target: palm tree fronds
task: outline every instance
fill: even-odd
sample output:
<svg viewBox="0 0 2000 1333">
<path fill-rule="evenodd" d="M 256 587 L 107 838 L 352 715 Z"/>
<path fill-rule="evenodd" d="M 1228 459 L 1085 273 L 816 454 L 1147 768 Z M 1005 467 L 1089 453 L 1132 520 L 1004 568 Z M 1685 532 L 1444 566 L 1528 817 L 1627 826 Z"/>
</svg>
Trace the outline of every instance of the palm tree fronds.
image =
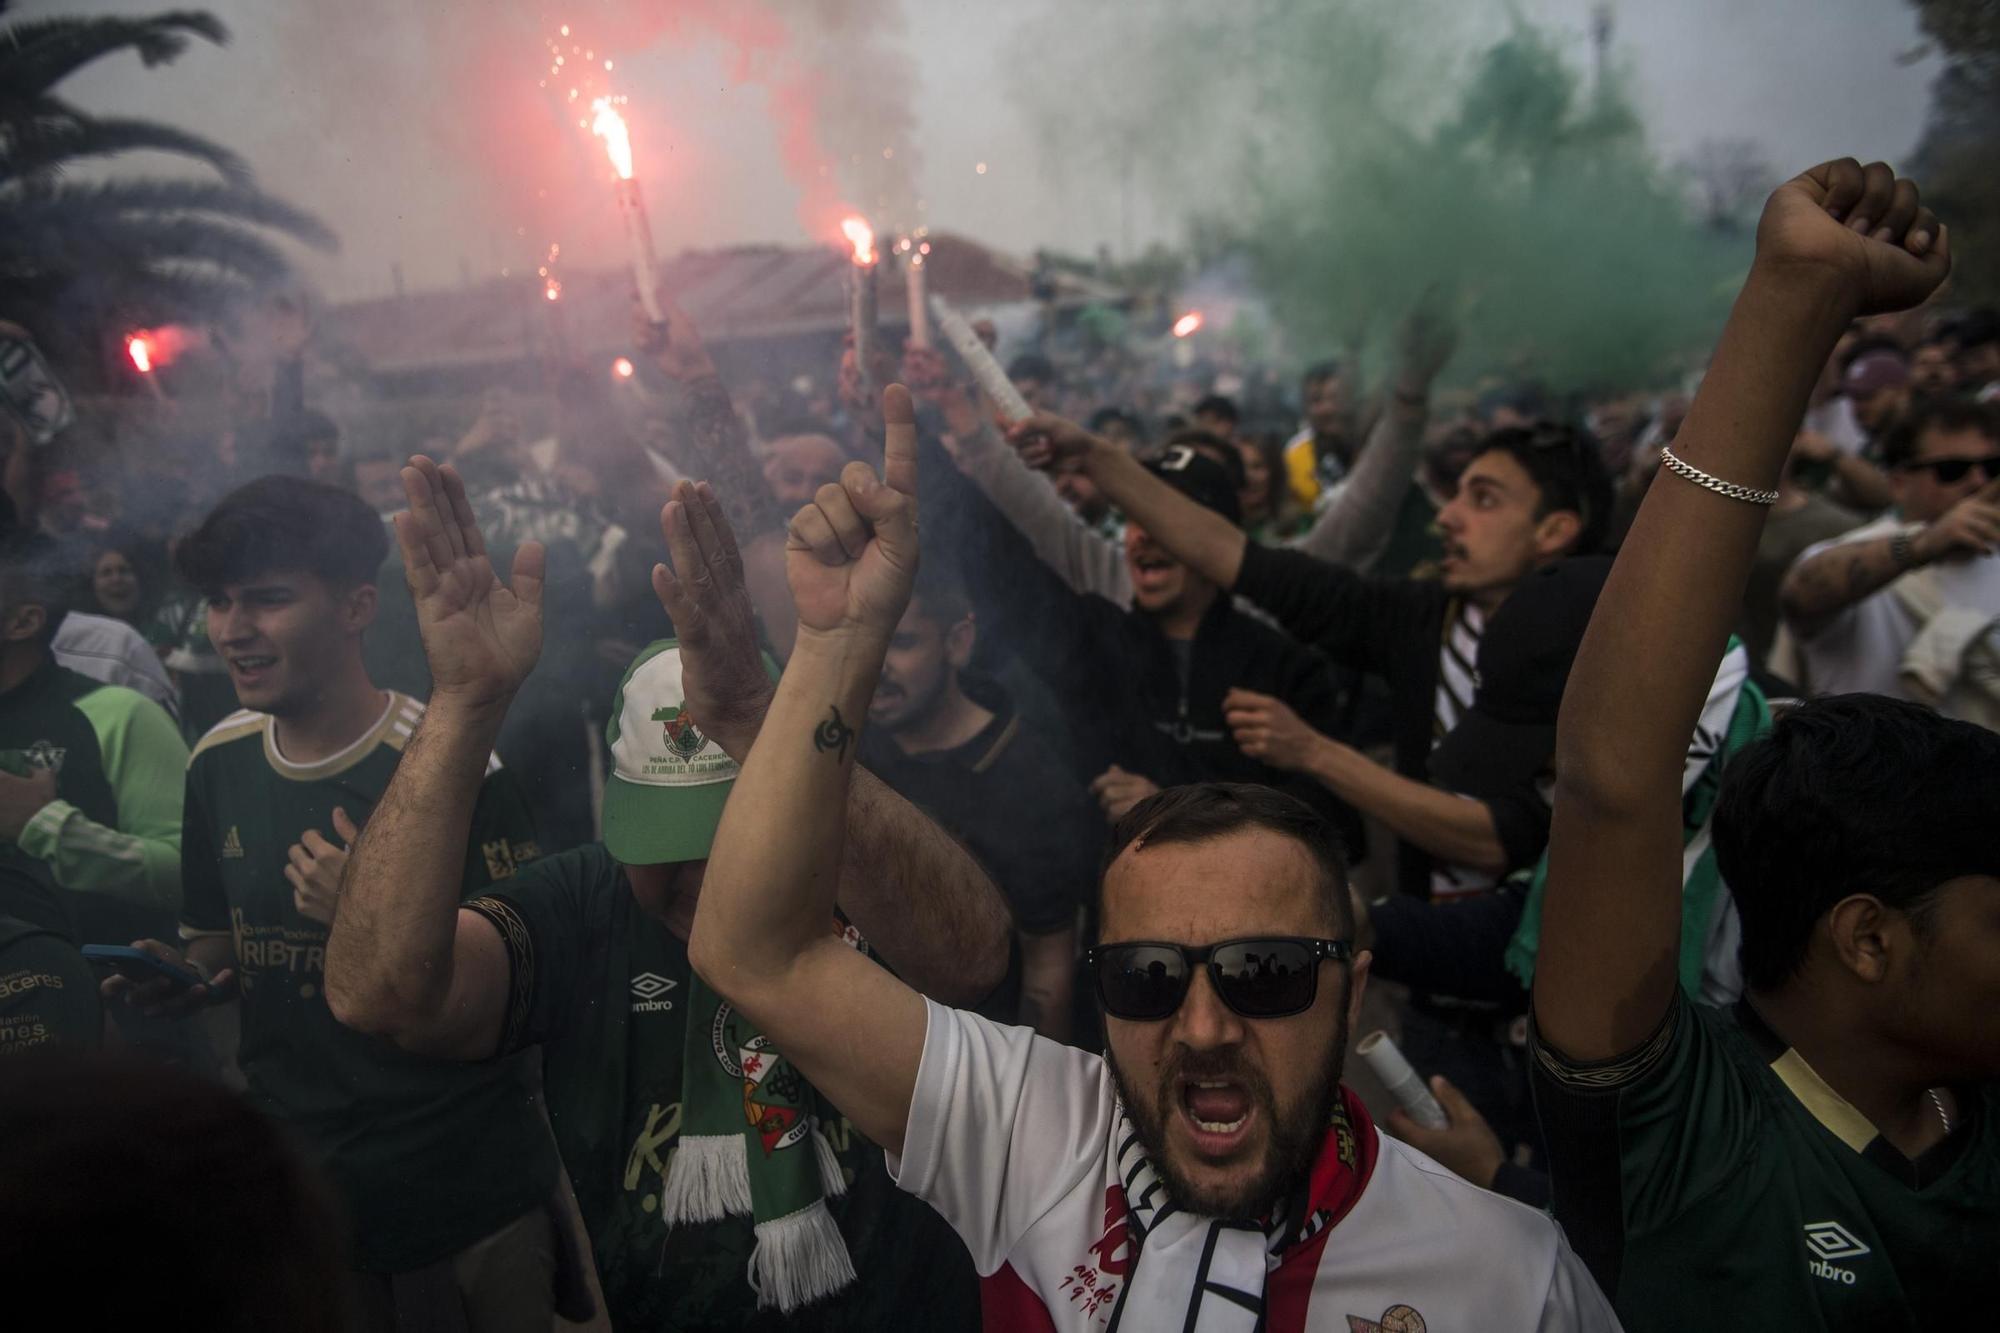
<svg viewBox="0 0 2000 1333">
<path fill-rule="evenodd" d="M 233 188 L 248 189 L 253 181 L 249 165 L 236 153 L 208 139 L 164 125 L 136 119 L 83 119 L 75 120 L 38 119 L 0 127 L 0 182 L 57 169 L 69 160 L 133 151 L 159 151 L 197 158 L 215 169 Z"/>
<path fill-rule="evenodd" d="M 76 70 L 104 56 L 126 49 L 135 50 L 148 68 L 173 60 L 185 50 L 192 36 L 220 45 L 228 40 L 227 28 L 211 14 L 199 11 L 174 11 L 141 19 L 105 18 L 60 18 L 16 23 L 7 28 L 5 45 L 0 47 L 0 102 L 9 102 L 46 92 Z"/>
<path fill-rule="evenodd" d="M 105 214 L 144 215 L 210 214 L 278 229 L 300 241 L 323 250 L 336 250 L 338 243 L 331 230 L 311 214 L 259 191 L 206 182 L 151 180 L 124 180 L 87 184 L 64 184 L 0 194 L 0 220 L 11 214 L 25 226 Z"/>
</svg>

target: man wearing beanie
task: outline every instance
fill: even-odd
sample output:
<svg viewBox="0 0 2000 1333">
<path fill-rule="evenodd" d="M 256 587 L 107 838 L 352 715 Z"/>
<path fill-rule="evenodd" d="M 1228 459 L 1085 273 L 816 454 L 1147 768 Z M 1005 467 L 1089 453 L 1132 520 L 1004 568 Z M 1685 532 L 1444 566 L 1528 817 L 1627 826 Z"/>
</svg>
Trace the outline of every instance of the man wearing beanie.
<svg viewBox="0 0 2000 1333">
<path fill-rule="evenodd" d="M 491 737 L 541 649 L 541 551 L 527 544 L 505 584 L 494 574 L 456 473 L 419 458 L 403 475 L 413 511 L 395 519 L 437 691 L 386 796 L 354 847 L 326 967 L 328 999 L 341 1022 L 436 1058 L 480 1062 L 539 1045 L 550 1121 L 581 1210 L 614 1327 L 690 1330 L 863 1329 L 903 1327 L 911 1310 L 952 1328 L 974 1323 L 978 1300 L 969 1259 L 945 1224 L 888 1180 L 879 1148 L 859 1136 L 761 1034 L 689 971 L 686 941 L 717 820 L 772 693 L 733 537 L 712 490 L 682 485 L 661 518 L 680 578 L 658 568 L 654 581 L 679 635 L 644 648 L 622 680 L 606 736 L 615 767 L 604 800 L 604 841 L 545 858 L 461 908 L 453 892 L 464 820 Z M 1007 907 L 967 854 L 880 784 L 864 775 L 849 806 L 850 852 L 839 868 L 839 914 L 825 928 L 945 1003 L 977 1004 L 1007 966 Z"/>
</svg>

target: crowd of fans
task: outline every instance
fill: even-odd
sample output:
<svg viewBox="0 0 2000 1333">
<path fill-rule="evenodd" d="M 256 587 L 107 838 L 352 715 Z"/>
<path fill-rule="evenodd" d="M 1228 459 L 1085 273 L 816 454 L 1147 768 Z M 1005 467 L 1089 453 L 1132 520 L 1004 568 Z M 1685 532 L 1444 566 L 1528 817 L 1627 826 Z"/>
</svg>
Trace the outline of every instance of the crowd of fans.
<svg viewBox="0 0 2000 1333">
<path fill-rule="evenodd" d="M 305 405 L 306 329 L 282 339 L 270 384 L 148 426 L 149 455 L 94 456 L 9 399 L 0 567 L 0 1190 L 17 1294 L 96 1272 L 63 1247 L 128 1253 L 107 1312 L 176 1293 L 214 1326 L 541 1331 L 560 1318 L 634 1329 L 1368 1328 L 1969 1327 L 2000 1244 L 2000 313 L 1951 304 L 1947 232 L 1887 168 L 1832 162 L 1785 185 L 1767 204 L 1755 266 L 1700 381 L 1567 399 L 1458 365 L 1447 300 L 1406 311 L 1385 374 L 1315 363 L 1288 399 L 1263 367 L 1156 376 L 1025 349 L 1007 367 L 1033 415 L 1005 421 L 956 362 L 922 346 L 839 367 L 837 400 L 725 383 L 686 314 L 635 324 L 639 418 L 571 370 L 544 403 L 493 390 L 464 429 L 388 446 Z M 1443 1114 L 1343 1063 L 1370 1028 L 1387 1028 Z"/>
</svg>

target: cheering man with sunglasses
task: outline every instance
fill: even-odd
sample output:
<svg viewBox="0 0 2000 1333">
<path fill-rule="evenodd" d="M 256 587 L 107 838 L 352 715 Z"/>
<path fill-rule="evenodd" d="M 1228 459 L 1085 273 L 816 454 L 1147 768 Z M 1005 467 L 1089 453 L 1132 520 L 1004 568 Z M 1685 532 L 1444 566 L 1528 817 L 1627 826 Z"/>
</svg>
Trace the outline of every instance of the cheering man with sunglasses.
<svg viewBox="0 0 2000 1333">
<path fill-rule="evenodd" d="M 1781 609 L 1803 652 L 1806 682 L 1814 694 L 1865 692 L 1914 697 L 1902 677 L 1929 656 L 1916 641 L 1950 629 L 1938 616 L 1944 607 L 1973 611 L 1980 626 L 2000 614 L 2000 561 L 1991 558 L 2000 548 L 2000 405 L 1942 398 L 1916 407 L 1889 433 L 1883 449 L 1896 509 L 1881 519 L 1804 552 L 1779 589 Z"/>
<path fill-rule="evenodd" d="M 1014 1329 L 1374 1330 L 1616 1328 L 1606 1303 L 1547 1217 L 1467 1185 L 1416 1152 L 1377 1134 L 1361 1104 L 1338 1085 L 1347 1026 L 1366 979 L 1367 957 L 1352 955 L 1344 867 L 1331 829 L 1304 804 L 1262 788 L 1212 785 L 1167 790 L 1134 807 L 1119 824 L 1100 888 L 1103 942 L 1090 959 L 1107 1017 L 1109 1057 L 1095 1056 L 929 1001 L 828 934 L 856 734 L 911 588 L 917 560 L 915 425 L 907 391 L 894 385 L 884 394 L 886 482 L 856 462 L 791 520 L 786 566 L 800 621 L 797 646 L 717 831 L 689 945 L 690 963 L 866 1135 L 889 1150 L 900 1186 L 931 1203 L 961 1234 L 984 1278 L 988 1327 Z"/>
</svg>

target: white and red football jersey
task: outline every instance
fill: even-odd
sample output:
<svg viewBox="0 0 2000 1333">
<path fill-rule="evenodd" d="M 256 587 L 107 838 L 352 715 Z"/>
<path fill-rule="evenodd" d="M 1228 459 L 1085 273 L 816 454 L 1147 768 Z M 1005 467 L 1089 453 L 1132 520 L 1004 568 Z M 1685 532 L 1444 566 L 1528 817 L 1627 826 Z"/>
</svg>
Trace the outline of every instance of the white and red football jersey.
<svg viewBox="0 0 2000 1333">
<path fill-rule="evenodd" d="M 1141 1333 L 1120 1311 L 1137 1256 L 1115 1141 L 1119 1119 L 1114 1079 L 1104 1059 L 928 1000 L 928 1030 L 902 1155 L 889 1163 L 900 1185 L 935 1207 L 962 1237 L 983 1280 L 987 1333 L 1092 1333 L 1119 1328 Z M 1268 1255 L 1263 1326 L 1272 1333 L 1440 1333 L 1619 1329 L 1615 1314 L 1550 1217 L 1465 1182 L 1421 1153 L 1377 1133 L 1356 1099 L 1349 1097 L 1343 1132 L 1331 1133 L 1315 1175 L 1344 1173 L 1347 1185 L 1299 1227 L 1304 1237 Z"/>
</svg>

